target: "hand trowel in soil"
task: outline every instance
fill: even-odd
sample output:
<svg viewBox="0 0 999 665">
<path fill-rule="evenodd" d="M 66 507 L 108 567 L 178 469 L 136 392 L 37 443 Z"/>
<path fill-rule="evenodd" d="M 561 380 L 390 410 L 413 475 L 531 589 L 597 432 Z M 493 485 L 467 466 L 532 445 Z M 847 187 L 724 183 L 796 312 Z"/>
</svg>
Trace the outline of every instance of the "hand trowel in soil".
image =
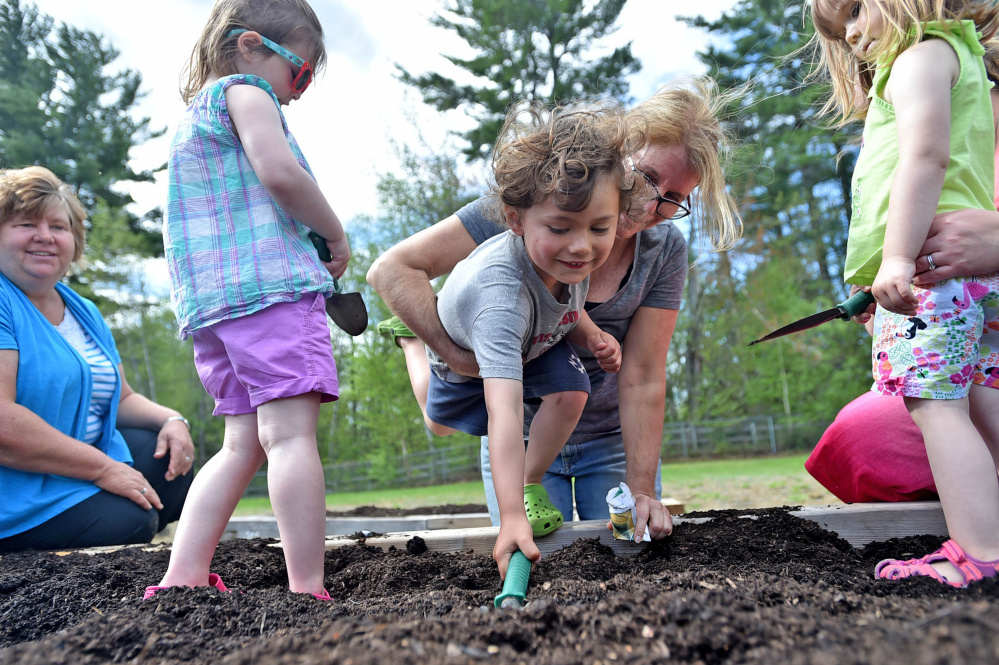
<svg viewBox="0 0 999 665">
<path fill-rule="evenodd" d="M 494 608 L 521 608 L 524 604 L 531 568 L 531 563 L 523 553 L 519 550 L 513 553 L 509 563 L 501 594 L 494 598 Z"/>
<path fill-rule="evenodd" d="M 334 286 L 335 292 L 326 299 L 326 310 L 329 316 L 340 329 L 352 336 L 357 336 L 363 333 L 368 323 L 368 313 L 360 292 L 342 293 L 342 287 L 338 280 L 334 277 Z M 325 262 L 332 260 L 332 256 L 326 244 L 326 240 L 314 231 L 310 231 L 309 237 L 317 251 L 321 260 Z"/>
<path fill-rule="evenodd" d="M 792 323 L 751 342 L 748 346 L 812 328 L 835 319 L 848 320 L 866 310 L 875 299 L 870 292 L 859 291 L 848 299 L 831 309 L 815 314 Z"/>
</svg>

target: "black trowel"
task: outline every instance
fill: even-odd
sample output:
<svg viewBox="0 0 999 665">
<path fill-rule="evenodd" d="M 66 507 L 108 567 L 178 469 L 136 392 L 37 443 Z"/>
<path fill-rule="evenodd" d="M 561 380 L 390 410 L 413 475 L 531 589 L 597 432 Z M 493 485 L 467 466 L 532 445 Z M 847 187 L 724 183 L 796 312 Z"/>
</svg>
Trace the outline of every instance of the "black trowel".
<svg viewBox="0 0 999 665">
<path fill-rule="evenodd" d="M 334 277 L 335 292 L 326 299 L 326 310 L 329 316 L 340 329 L 352 336 L 357 336 L 363 333 L 368 323 L 368 315 L 365 304 L 360 293 L 356 292 L 343 293 L 341 283 Z M 309 237 L 317 251 L 321 260 L 325 262 L 332 260 L 332 256 L 326 244 L 326 240 L 314 231 L 310 231 Z"/>
</svg>

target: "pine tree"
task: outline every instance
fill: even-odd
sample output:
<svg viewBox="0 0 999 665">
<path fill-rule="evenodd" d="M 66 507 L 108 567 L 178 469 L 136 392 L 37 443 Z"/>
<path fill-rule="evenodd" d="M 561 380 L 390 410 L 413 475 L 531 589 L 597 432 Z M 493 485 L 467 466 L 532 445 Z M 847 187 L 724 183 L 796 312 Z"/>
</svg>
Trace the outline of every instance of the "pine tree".
<svg viewBox="0 0 999 665">
<path fill-rule="evenodd" d="M 4 0 L 0 5 L 0 168 L 19 168 L 35 164 L 44 166 L 75 188 L 86 209 L 95 210 L 100 200 L 114 210 L 127 214 L 129 231 L 136 237 L 141 254 L 152 255 L 162 253 L 162 242 L 159 230 L 125 209 L 134 199 L 114 188 L 122 182 L 152 182 L 154 170 L 134 171 L 129 164 L 131 148 L 164 132 L 151 129 L 149 118 L 133 118 L 134 108 L 140 96 L 141 75 L 131 70 L 110 71 L 120 53 L 99 35 L 65 25 L 54 27 L 53 18 L 40 14 L 34 5 L 22 5 L 20 0 Z"/>
<path fill-rule="evenodd" d="M 859 126 L 836 131 L 817 115 L 819 99 L 829 91 L 805 80 L 812 67 L 810 55 L 800 50 L 810 38 L 802 23 L 803 3 L 778 0 L 742 0 L 714 22 L 698 17 L 683 20 L 710 33 L 713 44 L 697 55 L 724 90 L 744 87 L 730 118 L 739 147 L 729 182 L 742 214 L 746 233 L 736 249 L 721 255 L 701 254 L 691 272 L 685 309 L 681 314 L 676 349 L 683 354 L 683 373 L 676 378 L 684 387 L 676 411 L 690 419 L 734 415 L 779 413 L 827 418 L 870 382 L 865 335 L 858 325 L 833 322 L 816 330 L 746 349 L 748 342 L 783 324 L 833 306 L 847 295 L 841 271 L 849 219 L 848 191 Z"/>
<path fill-rule="evenodd" d="M 550 103 L 571 101 L 587 96 L 624 96 L 628 88 L 626 77 L 640 69 L 640 62 L 632 55 L 630 43 L 600 57 L 590 57 L 599 41 L 616 31 L 615 23 L 626 0 L 598 0 L 592 3 L 581 0 L 453 0 L 431 22 L 436 26 L 452 31 L 465 40 L 475 53 L 472 58 L 446 57 L 449 61 L 472 76 L 475 83 L 464 84 L 439 73 L 414 75 L 398 64 L 400 80 L 419 89 L 425 102 L 441 112 L 464 108 L 477 122 L 477 126 L 461 135 L 469 144 L 464 152 L 469 159 L 480 159 L 487 156 L 498 134 L 508 107 L 522 98 Z"/>
</svg>

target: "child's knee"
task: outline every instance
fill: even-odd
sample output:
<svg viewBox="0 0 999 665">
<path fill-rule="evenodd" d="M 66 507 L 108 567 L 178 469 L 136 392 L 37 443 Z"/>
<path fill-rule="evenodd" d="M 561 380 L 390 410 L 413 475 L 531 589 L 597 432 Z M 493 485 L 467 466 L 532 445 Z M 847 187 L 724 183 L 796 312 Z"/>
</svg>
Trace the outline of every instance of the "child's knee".
<svg viewBox="0 0 999 665">
<path fill-rule="evenodd" d="M 428 417 L 424 415 L 424 421 L 427 428 L 434 435 L 443 437 L 454 433 L 456 430 L 452 428 L 439 424 L 433 421 Z"/>
<path fill-rule="evenodd" d="M 588 399 L 588 393 L 581 391 L 564 391 L 557 393 L 552 393 L 542 398 L 542 402 L 546 407 L 556 409 L 561 413 L 568 414 L 581 414 Z"/>
</svg>

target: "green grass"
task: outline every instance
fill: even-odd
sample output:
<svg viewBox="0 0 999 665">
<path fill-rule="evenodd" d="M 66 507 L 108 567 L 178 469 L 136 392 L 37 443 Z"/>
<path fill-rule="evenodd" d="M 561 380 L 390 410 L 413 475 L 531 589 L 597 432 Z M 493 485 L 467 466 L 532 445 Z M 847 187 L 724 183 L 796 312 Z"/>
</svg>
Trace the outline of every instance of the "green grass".
<svg viewBox="0 0 999 665">
<path fill-rule="evenodd" d="M 482 481 L 475 481 L 438 486 L 392 489 L 330 494 L 326 495 L 326 504 L 329 511 L 345 511 L 361 506 L 371 505 L 390 508 L 411 508 L 449 504 L 486 504 Z M 265 497 L 252 497 L 241 500 L 236 510 L 236 515 L 269 514 L 271 510 L 269 499 Z"/>
<path fill-rule="evenodd" d="M 676 482 L 685 484 L 701 479 L 770 477 L 805 473 L 803 464 L 808 455 L 771 456 L 743 459 L 729 459 L 671 463 L 662 465 L 663 485 Z"/>
<path fill-rule="evenodd" d="M 793 455 L 672 463 L 662 466 L 663 496 L 681 500 L 688 511 L 697 510 L 761 507 L 785 505 L 821 505 L 837 503 L 837 499 L 809 476 L 802 465 L 808 455 Z M 485 504 L 485 497 L 481 480 L 433 487 L 391 489 L 361 492 L 330 494 L 325 499 L 329 510 L 346 511 L 359 506 L 370 505 L 391 508 L 411 508 L 449 504 Z M 267 497 L 254 497 L 241 500 L 236 511 L 236 515 L 267 514 L 272 513 Z"/>
</svg>

